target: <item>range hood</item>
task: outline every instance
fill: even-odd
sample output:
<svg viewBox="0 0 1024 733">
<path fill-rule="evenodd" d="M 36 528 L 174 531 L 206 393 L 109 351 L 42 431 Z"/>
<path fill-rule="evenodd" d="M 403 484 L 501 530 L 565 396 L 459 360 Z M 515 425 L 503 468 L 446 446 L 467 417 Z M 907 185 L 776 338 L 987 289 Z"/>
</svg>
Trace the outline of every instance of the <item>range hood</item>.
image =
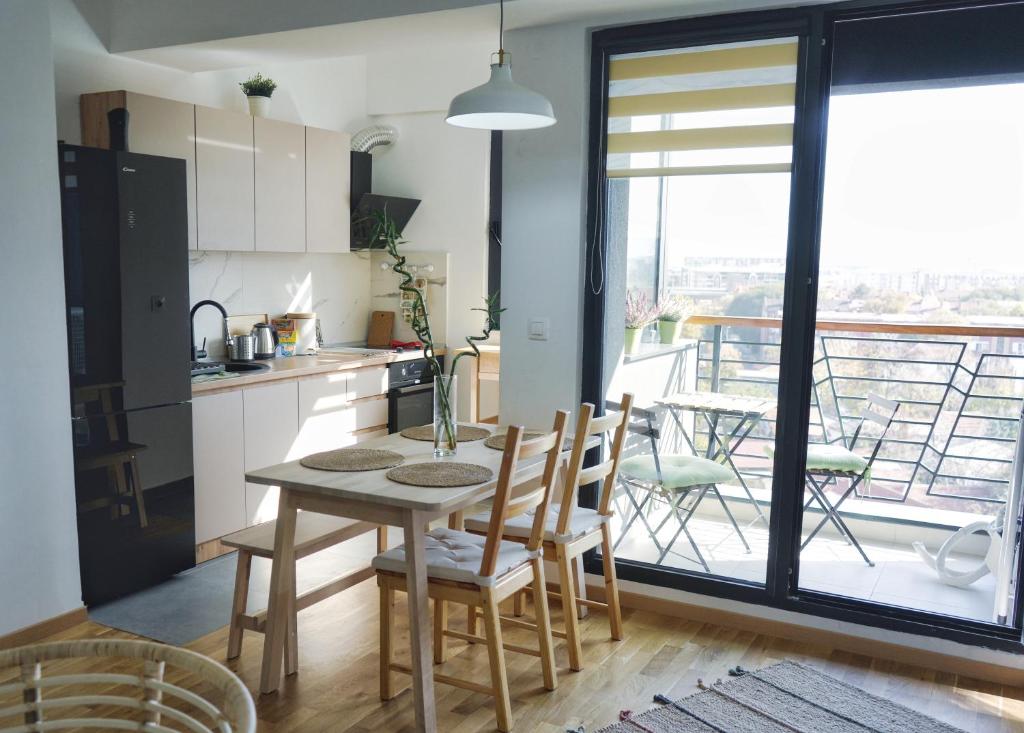
<svg viewBox="0 0 1024 733">
<path fill-rule="evenodd" d="M 383 249 L 383 242 L 371 242 L 374 223 L 374 212 L 386 211 L 395 222 L 400 234 L 421 202 L 416 199 L 384 195 L 372 193 L 372 155 L 368 152 L 351 151 L 351 250 Z"/>
</svg>

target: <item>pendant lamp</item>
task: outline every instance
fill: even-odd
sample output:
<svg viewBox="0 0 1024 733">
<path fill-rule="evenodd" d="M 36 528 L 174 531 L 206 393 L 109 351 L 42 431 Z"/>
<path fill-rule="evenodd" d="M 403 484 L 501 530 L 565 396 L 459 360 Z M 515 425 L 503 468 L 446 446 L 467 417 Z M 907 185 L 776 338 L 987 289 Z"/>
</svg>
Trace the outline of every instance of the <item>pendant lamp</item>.
<svg viewBox="0 0 1024 733">
<path fill-rule="evenodd" d="M 491 74 L 488 82 L 456 96 L 450 104 L 446 120 L 449 124 L 461 127 L 494 130 L 517 130 L 538 128 L 552 125 L 556 122 L 551 104 L 547 98 L 514 82 L 511 76 L 510 55 L 503 49 L 503 0 L 500 0 L 499 47 L 497 54 L 497 63 L 491 64 Z"/>
</svg>

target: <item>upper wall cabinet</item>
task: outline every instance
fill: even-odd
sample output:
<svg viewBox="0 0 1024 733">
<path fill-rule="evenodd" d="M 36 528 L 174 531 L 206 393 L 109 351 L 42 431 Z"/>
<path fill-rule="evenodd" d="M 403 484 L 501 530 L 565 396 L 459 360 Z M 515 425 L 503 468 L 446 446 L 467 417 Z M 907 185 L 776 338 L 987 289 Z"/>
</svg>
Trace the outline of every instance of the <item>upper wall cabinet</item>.
<svg viewBox="0 0 1024 733">
<path fill-rule="evenodd" d="M 253 120 L 248 114 L 196 105 L 195 111 L 197 194 L 197 228 L 199 249 L 249 251 L 255 249 L 254 214 Z"/>
<path fill-rule="evenodd" d="M 254 118 L 244 113 L 189 104 L 123 91 L 81 94 L 81 125 L 83 145 L 110 148 L 110 138 L 107 112 L 120 107 L 129 109 L 128 142 L 130 151 L 185 159 L 187 165 L 189 248 L 203 250 L 340 253 L 350 251 L 350 135 L 266 118 Z"/>
<path fill-rule="evenodd" d="M 127 142 L 129 151 L 139 153 L 184 159 L 186 163 L 187 177 L 188 225 L 189 249 L 197 249 L 196 208 L 196 159 L 194 105 L 126 91 L 116 91 L 84 95 L 81 99 L 81 122 L 82 144 L 89 147 L 110 148 L 110 140 L 107 113 L 112 109 L 125 107 L 129 113 Z"/>
<path fill-rule="evenodd" d="M 253 134 L 255 161 L 255 247 L 256 251 L 281 252 L 301 252 L 306 250 L 306 164 L 305 131 L 302 126 L 264 118 L 253 118 Z"/>
<path fill-rule="evenodd" d="M 306 249 L 310 252 L 349 252 L 350 245 L 350 134 L 308 127 L 305 129 L 306 145 Z"/>
</svg>

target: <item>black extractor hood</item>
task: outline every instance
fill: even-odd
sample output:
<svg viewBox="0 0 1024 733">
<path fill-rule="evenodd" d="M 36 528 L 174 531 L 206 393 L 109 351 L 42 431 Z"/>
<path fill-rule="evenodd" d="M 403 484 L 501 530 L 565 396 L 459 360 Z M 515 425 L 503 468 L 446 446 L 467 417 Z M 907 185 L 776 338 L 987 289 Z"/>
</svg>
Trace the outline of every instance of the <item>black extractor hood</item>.
<svg viewBox="0 0 1024 733">
<path fill-rule="evenodd" d="M 415 199 L 371 193 L 372 183 L 372 155 L 368 152 L 351 151 L 351 199 L 352 205 L 351 250 L 383 249 L 383 242 L 371 241 L 374 224 L 374 212 L 386 211 L 395 222 L 400 234 L 421 202 Z"/>
</svg>

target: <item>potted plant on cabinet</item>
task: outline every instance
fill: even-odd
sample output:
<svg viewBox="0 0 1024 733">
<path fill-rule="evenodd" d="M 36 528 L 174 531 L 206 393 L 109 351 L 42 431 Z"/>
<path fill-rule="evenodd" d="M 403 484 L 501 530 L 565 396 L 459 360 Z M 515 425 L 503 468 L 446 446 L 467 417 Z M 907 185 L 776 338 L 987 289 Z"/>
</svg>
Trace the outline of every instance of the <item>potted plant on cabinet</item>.
<svg viewBox="0 0 1024 733">
<path fill-rule="evenodd" d="M 641 336 L 643 329 L 655 319 L 655 311 L 644 293 L 637 291 L 627 291 L 625 306 L 625 329 L 624 354 L 635 354 L 641 342 Z"/>
<path fill-rule="evenodd" d="M 269 113 L 270 99 L 277 86 L 276 82 L 269 78 L 263 77 L 259 72 L 239 84 L 247 99 L 251 115 L 255 117 L 267 117 Z"/>
<path fill-rule="evenodd" d="M 660 340 L 661 344 L 669 345 L 675 343 L 681 332 L 683 323 L 689 314 L 690 306 L 686 299 L 679 297 L 670 297 L 663 295 L 659 300 L 659 305 L 657 309 L 657 317 Z"/>
<path fill-rule="evenodd" d="M 477 342 L 486 341 L 497 326 L 499 316 L 505 309 L 498 307 L 499 300 L 497 292 L 485 299 L 485 307 L 471 309 L 485 314 L 485 322 L 482 335 L 465 337 L 471 352 L 461 352 L 449 361 L 448 374 L 444 374 L 436 355 L 431 328 L 422 290 L 414 286 L 414 275 L 406 268 L 406 259 L 399 251 L 399 246 L 405 244 L 393 219 L 384 211 L 374 211 L 373 216 L 373 229 L 371 241 L 382 241 L 393 262 L 391 270 L 401 277 L 399 289 L 413 301 L 410 326 L 423 345 L 423 354 L 435 376 L 434 397 L 433 454 L 436 459 L 455 455 L 457 449 L 456 368 L 459 361 L 463 356 L 480 357 Z"/>
</svg>

